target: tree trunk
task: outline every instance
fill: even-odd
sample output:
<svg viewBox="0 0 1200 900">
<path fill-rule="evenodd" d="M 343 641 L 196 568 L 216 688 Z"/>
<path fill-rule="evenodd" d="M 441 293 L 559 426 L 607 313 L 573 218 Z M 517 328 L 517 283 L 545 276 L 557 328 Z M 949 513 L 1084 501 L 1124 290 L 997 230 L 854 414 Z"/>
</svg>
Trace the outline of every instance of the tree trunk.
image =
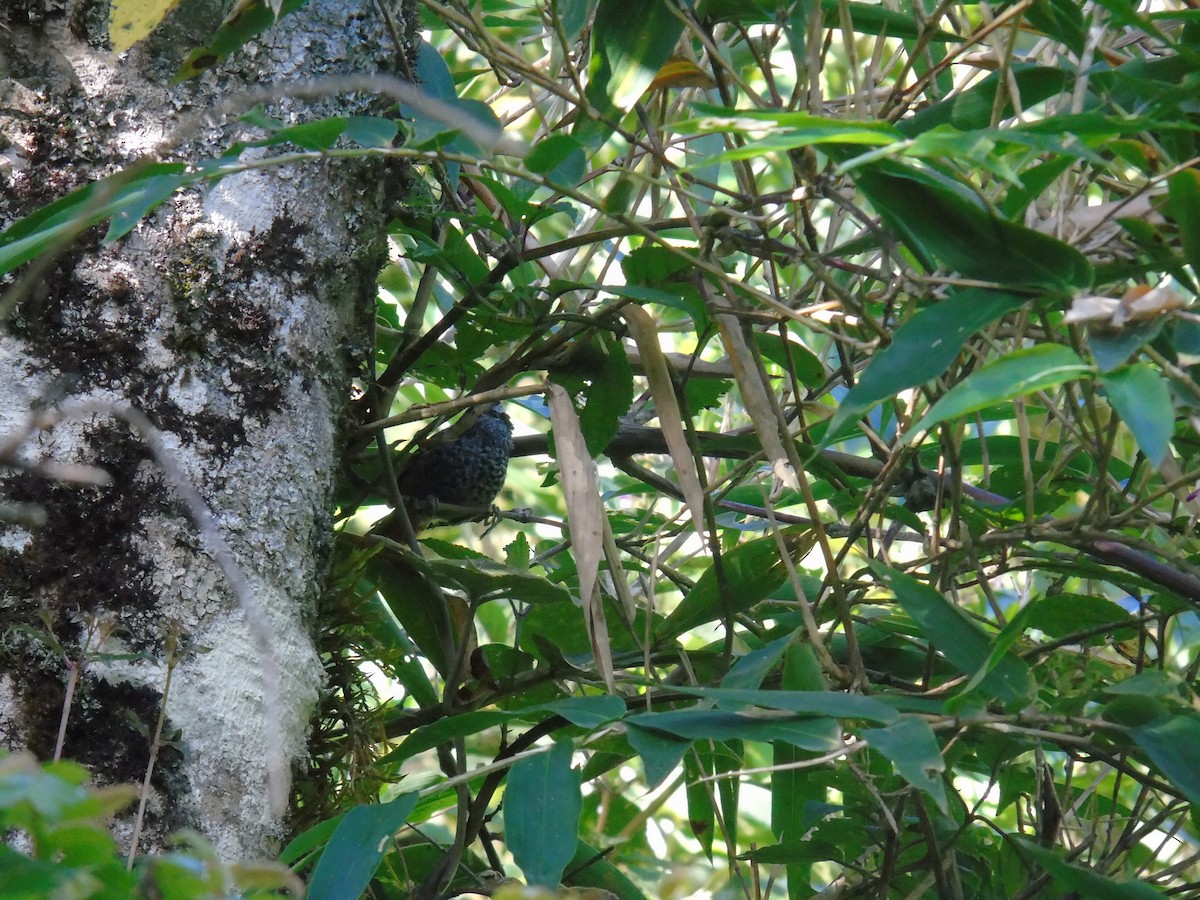
<svg viewBox="0 0 1200 900">
<path fill-rule="evenodd" d="M 377 272 L 387 256 L 383 228 L 402 176 L 382 162 L 330 160 L 303 168 L 272 167 L 228 177 L 211 191 L 179 191 L 123 240 L 103 245 L 103 225 L 54 250 L 35 281 L 9 280 L 0 307 L 15 306 L 0 333 L 0 561 L 0 742 L 50 758 L 65 713 L 63 756 L 86 763 L 98 783 L 142 783 L 161 714 L 165 713 L 140 842 L 142 849 L 161 847 L 169 832 L 198 828 L 227 860 L 273 853 L 283 829 L 283 811 L 267 790 L 272 759 L 286 771 L 299 758 L 323 673 L 308 630 L 330 546 L 330 505 L 340 423 L 352 373 L 365 360 Z M 69 18 L 54 0 L 7 4 L 0 41 L 0 227 L 169 143 L 160 159 L 203 160 L 256 133 L 231 119 L 170 138 L 179 116 L 213 110 L 248 88 L 282 87 L 266 111 L 287 123 L 372 111 L 372 96 L 327 96 L 311 102 L 284 98 L 282 86 L 299 79 L 385 70 L 404 54 L 373 0 L 313 0 L 196 80 L 169 84 L 188 48 L 204 44 L 220 20 L 220 2 L 186 2 L 146 41 L 118 59 L 106 48 L 106 3 L 80 1 Z M 392 24 L 411 35 L 414 21 L 408 5 Z M 80 484 L 88 468 L 108 475 L 107 484 Z M 128 841 L 134 821 L 131 813 L 116 828 Z M 212 533 L 203 532 L 204 509 L 212 513 Z M 61 411 L 34 423 L 37 410 Z"/>
</svg>

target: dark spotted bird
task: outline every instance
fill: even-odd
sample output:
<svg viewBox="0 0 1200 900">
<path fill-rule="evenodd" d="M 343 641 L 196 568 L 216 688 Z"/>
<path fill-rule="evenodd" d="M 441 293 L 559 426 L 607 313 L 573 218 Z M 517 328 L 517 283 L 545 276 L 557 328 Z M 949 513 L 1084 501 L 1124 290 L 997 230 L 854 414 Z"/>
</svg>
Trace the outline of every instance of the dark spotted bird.
<svg viewBox="0 0 1200 900">
<path fill-rule="evenodd" d="M 445 521 L 453 520 L 453 516 L 439 514 L 437 508 L 442 504 L 482 509 L 490 506 L 504 484 L 512 445 L 512 422 L 500 407 L 496 405 L 484 410 L 466 431 L 452 440 L 439 435 L 431 439 L 411 458 L 399 477 L 400 494 L 413 501 L 408 507 L 414 531 L 420 532 L 434 520 Z"/>
</svg>

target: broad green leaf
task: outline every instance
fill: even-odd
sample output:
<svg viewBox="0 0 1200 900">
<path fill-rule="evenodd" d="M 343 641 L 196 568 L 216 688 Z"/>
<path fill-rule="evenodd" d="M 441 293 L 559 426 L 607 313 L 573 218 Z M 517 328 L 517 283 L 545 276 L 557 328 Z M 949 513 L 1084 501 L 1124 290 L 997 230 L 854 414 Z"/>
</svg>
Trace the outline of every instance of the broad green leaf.
<svg viewBox="0 0 1200 900">
<path fill-rule="evenodd" d="M 396 120 L 377 116 L 359 116 L 348 117 L 345 132 L 346 137 L 363 147 L 370 148 L 388 148 L 393 147 L 398 131 Z"/>
<path fill-rule="evenodd" d="M 345 813 L 325 820 L 310 828 L 291 840 L 280 854 L 279 860 L 287 865 L 292 865 L 300 861 L 317 848 L 326 844 L 341 822 L 345 817 Z"/>
<path fill-rule="evenodd" d="M 617 434 L 620 426 L 620 418 L 628 412 L 633 400 L 633 373 L 623 344 L 611 335 L 600 333 L 571 357 L 568 365 L 553 371 L 550 379 L 563 385 L 572 396 L 582 396 L 585 404 L 579 414 L 579 423 L 589 454 L 594 458 L 600 455 Z"/>
<path fill-rule="evenodd" d="M 835 718 L 860 719 L 884 723 L 895 722 L 899 715 L 892 707 L 865 696 L 828 691 L 779 691 L 730 688 L 682 687 L 675 689 L 680 693 L 706 698 L 725 704 L 750 705 L 796 713 L 801 715 L 824 716 Z"/>
<path fill-rule="evenodd" d="M 1177 715 L 1170 718 L 1161 720 L 1128 730 L 1134 741 L 1143 750 L 1153 763 L 1187 798 L 1193 804 L 1200 804 L 1200 719 L 1193 715 Z"/>
<path fill-rule="evenodd" d="M 448 620 L 445 614 L 437 614 L 444 601 L 431 586 L 429 577 L 421 573 L 422 562 L 399 557 L 389 553 L 379 553 L 367 561 L 367 573 L 382 595 L 390 613 L 401 625 L 405 633 L 439 672 L 445 674 L 449 665 L 442 647 L 453 638 L 448 632 Z"/>
<path fill-rule="evenodd" d="M 1041 344 L 1030 348 L 1020 349 L 990 364 L 969 376 L 944 395 L 909 432 L 910 439 L 942 422 L 967 415 L 985 408 L 1077 379 L 1089 374 L 1091 370 L 1071 348 L 1056 344 Z"/>
<path fill-rule="evenodd" d="M 898 721 L 884 729 L 867 729 L 861 732 L 861 737 L 886 757 L 905 780 L 931 798 L 943 814 L 949 814 L 948 801 L 941 778 L 946 766 L 932 728 L 923 719 L 913 716 L 904 716 Z"/>
<path fill-rule="evenodd" d="M 786 371 L 794 371 L 796 375 L 804 384 L 814 387 L 822 385 L 827 376 L 825 368 L 818 357 L 807 347 L 795 340 L 782 340 L 778 334 L 755 331 L 754 335 L 755 343 L 765 359 L 770 360 Z"/>
<path fill-rule="evenodd" d="M 713 775 L 711 752 L 703 753 L 704 742 L 696 742 L 684 756 L 683 760 L 687 806 L 687 816 L 689 829 L 700 845 L 710 863 L 713 859 L 712 849 L 715 827 L 715 806 L 711 792 L 716 788 L 713 784 L 702 779 Z"/>
<path fill-rule="evenodd" d="M 133 230 L 137 223 L 182 186 L 194 180 L 193 176 L 181 170 L 175 173 L 155 175 L 137 182 L 136 188 L 130 184 L 131 190 L 122 191 L 124 201 L 113 213 L 109 228 L 104 239 L 107 244 L 119 239 Z"/>
<path fill-rule="evenodd" d="M 825 799 L 826 792 L 813 771 L 802 768 L 783 768 L 790 764 L 799 762 L 814 755 L 785 742 L 779 741 L 772 744 L 772 762 L 779 768 L 771 773 L 771 829 L 773 837 L 782 843 L 800 842 L 811 824 L 809 814 L 812 805 Z M 781 685 L 786 692 L 808 693 L 822 691 L 825 685 L 825 678 L 811 645 L 795 643 L 790 648 L 784 663 Z M 801 856 L 787 860 L 787 875 L 789 883 L 799 887 L 810 883 L 811 867 L 801 862 L 809 857 Z M 801 890 L 789 890 L 789 898 L 802 896 Z"/>
<path fill-rule="evenodd" d="M 842 8 L 848 14 L 853 32 L 858 33 L 910 39 L 921 37 L 938 42 L 958 41 L 960 36 L 943 29 L 924 28 L 909 14 L 872 3 L 856 2 L 852 0 L 820 0 L 820 7 L 826 14 L 837 15 Z M 777 2 L 747 2 L 743 0 L 703 0 L 697 5 L 701 18 L 714 22 L 735 21 L 743 25 L 754 24 L 776 24 L 781 9 Z"/>
<path fill-rule="evenodd" d="M 380 759 L 381 763 L 395 765 L 416 755 L 458 738 L 476 734 L 508 722 L 517 716 L 512 713 L 493 709 L 472 711 L 441 718 L 430 724 L 417 728 L 404 739 L 398 747 Z"/>
<path fill-rule="evenodd" d="M 692 164 L 691 168 L 700 168 L 716 162 L 758 158 L 769 153 L 782 152 L 808 146 L 826 144 L 888 146 L 903 140 L 903 135 L 886 123 L 863 122 L 813 116 L 806 113 L 739 110 L 699 104 L 695 107 L 698 117 L 674 124 L 671 129 L 687 134 L 720 133 L 736 133 L 750 136 L 736 147 Z"/>
<path fill-rule="evenodd" d="M 1129 612 L 1110 600 L 1103 597 L 1071 594 L 1054 594 L 1029 603 L 1030 613 L 1027 623 L 1029 627 L 1044 632 L 1050 639 L 1057 639 L 1085 630 L 1101 626 L 1112 626 L 1108 634 L 1118 639 L 1128 639 L 1136 633 L 1136 626 Z M 1102 643 L 1105 638 L 1103 634 L 1089 639 L 1089 643 Z"/>
<path fill-rule="evenodd" d="M 723 593 L 714 566 L 707 569 L 673 612 L 654 630 L 659 641 L 672 639 L 693 628 L 718 618 L 744 611 L 762 600 L 780 585 L 788 575 L 780 557 L 775 537 L 769 537 L 746 542 L 723 556 L 723 572 L 727 582 Z M 811 532 L 784 532 L 785 543 L 793 557 L 800 557 L 810 549 L 814 540 Z"/>
<path fill-rule="evenodd" d="M 722 680 L 721 687 L 727 689 L 757 690 L 767 676 L 776 666 L 795 639 L 793 635 L 789 635 L 739 657 Z"/>
<path fill-rule="evenodd" d="M 922 384 L 943 374 L 961 351 L 968 338 L 990 323 L 1019 308 L 1028 301 L 1019 295 L 973 288 L 969 288 L 955 293 L 946 299 L 919 312 L 897 329 L 890 344 L 872 357 L 857 383 L 842 400 L 828 427 L 823 443 L 829 444 L 844 432 L 848 424 L 881 401 L 907 388 Z"/>
<path fill-rule="evenodd" d="M 180 187 L 198 180 L 203 176 L 187 171 L 187 165 L 179 163 L 163 164 L 140 164 L 134 168 L 86 185 L 17 221 L 0 234 L 0 275 L 37 256 L 61 241 L 71 239 L 83 230 L 112 216 L 113 221 L 105 240 L 115 240 L 130 231 L 142 217 Z"/>
<path fill-rule="evenodd" d="M 518 761 L 509 772 L 504 797 L 505 843 L 529 884 L 555 890 L 566 867 L 576 852 L 582 802 L 579 771 L 571 768 L 574 747 L 570 741 L 558 741 L 551 750 Z"/>
<path fill-rule="evenodd" d="M 664 0 L 645 0 L 632 4 L 625 0 L 600 0 L 593 26 L 593 46 L 585 94 L 588 105 L 599 115 L 595 120 L 586 109 L 581 109 L 572 135 L 587 144 L 607 139 L 613 132 L 613 126 L 649 87 L 658 70 L 672 54 L 683 30 L 683 21 Z"/>
<path fill-rule="evenodd" d="M 191 50 L 172 81 L 177 82 L 194 77 L 225 59 L 231 53 L 274 24 L 276 17 L 268 0 L 245 0 L 234 5 L 233 9 L 214 34 L 208 45 Z M 279 4 L 279 17 L 287 15 L 304 5 L 308 0 L 283 0 Z"/>
<path fill-rule="evenodd" d="M 1164 378 L 1146 363 L 1138 363 L 1101 376 L 1101 382 L 1112 406 L 1132 433 L 1146 458 L 1156 468 L 1168 453 L 1170 440 L 1174 432 L 1175 412 L 1170 390 Z"/>
<path fill-rule="evenodd" d="M 735 712 L 694 708 L 657 713 L 643 713 L 627 717 L 626 723 L 637 728 L 650 729 L 682 739 L 749 740 L 767 743 L 782 740 L 807 750 L 818 752 L 828 752 L 841 746 L 840 729 L 836 721 L 825 718 L 798 720 L 790 717 L 762 718 Z"/>
<path fill-rule="evenodd" d="M 553 134 L 537 142 L 525 160 L 525 164 L 530 171 L 544 176 L 550 184 L 573 188 L 581 181 L 586 171 L 586 158 L 582 144 L 573 137 L 563 134 Z"/>
<path fill-rule="evenodd" d="M 620 718 L 627 712 L 625 702 L 619 697 L 605 694 L 580 697 L 569 697 L 530 708 L 531 712 L 543 710 L 563 717 L 576 726 L 594 729 Z"/>
<path fill-rule="evenodd" d="M 1080 5 L 1072 0 L 1039 0 L 1030 6 L 1025 15 L 1029 23 L 1049 37 L 1062 43 L 1073 51 L 1077 56 L 1082 55 L 1087 31 Z"/>
<path fill-rule="evenodd" d="M 870 559 L 868 565 L 878 579 L 892 591 L 901 605 L 922 630 L 931 643 L 938 648 L 947 659 L 964 674 L 973 675 L 991 659 L 993 641 L 965 613 L 930 586 L 910 576 Z M 1005 703 L 1013 703 L 1031 695 L 1036 686 L 1028 665 L 1014 656 L 1007 653 L 994 662 L 994 666 L 979 685 Z"/>
<path fill-rule="evenodd" d="M 1179 172 L 1168 180 L 1169 210 L 1179 228 L 1185 257 L 1195 275 L 1200 278 L 1200 173 L 1193 168 Z"/>
<path fill-rule="evenodd" d="M 363 805 L 350 810 L 342 819 L 321 856 L 310 878 L 307 895 L 310 900 L 338 900 L 362 896 L 390 844 L 390 838 L 404 823 L 416 805 L 418 794 L 411 791 L 387 803 Z"/>
<path fill-rule="evenodd" d="M 394 750 L 380 760 L 396 764 L 415 755 L 457 738 L 473 735 L 503 724 L 518 721 L 539 722 L 552 715 L 560 716 L 574 725 L 584 728 L 596 728 L 622 717 L 626 710 L 624 702 L 618 697 L 606 695 L 572 697 L 512 710 L 487 709 L 470 711 L 442 718 L 416 729 Z"/>
<path fill-rule="evenodd" d="M 1106 332 L 1092 329 L 1088 336 L 1088 346 L 1099 373 L 1108 373 L 1126 364 L 1141 348 L 1157 338 L 1161 332 L 1166 321 L 1164 317 L 1159 317 L 1149 321 L 1133 322 L 1114 332 Z"/>
<path fill-rule="evenodd" d="M 1017 64 L 1007 68 L 1001 73 L 992 73 L 965 91 L 955 93 L 952 97 L 929 106 L 897 124 L 898 130 L 909 136 L 915 136 L 938 125 L 947 124 L 963 131 L 985 128 L 991 125 L 1001 77 L 1015 84 L 1023 107 L 1027 108 L 1069 90 L 1074 82 L 1071 74 L 1061 68 Z M 1015 113 L 1010 96 L 1000 114 L 1001 119 L 1010 117 Z"/>
<path fill-rule="evenodd" d="M 888 227 L 904 241 L 923 266 L 932 269 L 939 265 L 964 277 L 994 282 L 1002 286 L 1059 290 L 1090 287 L 1093 276 L 1090 264 L 1079 251 L 1054 238 L 1012 222 L 987 209 L 961 185 L 896 162 L 880 161 L 856 170 L 854 180 L 879 213 Z"/>
<path fill-rule="evenodd" d="M 650 728 L 641 727 L 634 720 L 626 723 L 629 743 L 642 760 L 646 783 L 652 789 L 661 784 L 681 762 L 691 743 L 689 739 L 682 738 Z"/>
<path fill-rule="evenodd" d="M 511 599 L 532 604 L 570 601 L 572 595 L 566 588 L 530 571 L 512 568 L 502 563 L 488 559 L 454 560 L 434 560 L 426 561 L 430 572 L 434 574 L 439 584 L 451 584 L 459 586 L 474 600 L 478 602 L 500 599 Z"/>
<path fill-rule="evenodd" d="M 298 124 L 279 129 L 271 136 L 270 143 L 275 144 L 287 142 L 307 150 L 322 151 L 329 149 L 346 130 L 349 121 L 345 117 L 335 116 L 327 118 Z"/>
<path fill-rule="evenodd" d="M 1077 896 L 1094 900 L 1160 900 L 1166 895 L 1150 885 L 1137 881 L 1117 881 L 1091 869 L 1069 863 L 1062 859 L 1059 854 L 1022 837 L 1013 837 L 1024 853 L 1034 858 L 1057 883 Z"/>
</svg>

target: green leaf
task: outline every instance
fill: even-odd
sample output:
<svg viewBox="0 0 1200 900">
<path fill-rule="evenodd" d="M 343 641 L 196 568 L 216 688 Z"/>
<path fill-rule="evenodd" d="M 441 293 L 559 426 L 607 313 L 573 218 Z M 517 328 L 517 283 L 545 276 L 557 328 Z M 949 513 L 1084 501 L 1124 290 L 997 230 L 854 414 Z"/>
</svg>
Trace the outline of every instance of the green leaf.
<svg viewBox="0 0 1200 900">
<path fill-rule="evenodd" d="M 390 615 L 398 621 L 407 635 L 439 672 L 445 674 L 449 664 L 443 651 L 444 643 L 452 638 L 445 632 L 446 617 L 437 613 L 444 601 L 431 586 L 428 576 L 423 577 L 417 566 L 424 564 L 388 553 L 379 553 L 366 562 L 366 570 L 373 583 L 377 586 Z"/>
<path fill-rule="evenodd" d="M 587 109 L 581 108 L 572 135 L 586 144 L 601 142 L 612 135 L 614 125 L 639 99 L 649 87 L 658 70 L 672 54 L 683 30 L 683 19 L 675 14 L 664 0 L 643 0 L 634 4 L 623 0 L 600 0 L 593 26 L 593 46 L 585 95 L 588 105 L 597 112 L 598 118 L 592 118 Z"/>
<path fill-rule="evenodd" d="M 1110 333 L 1092 329 L 1088 335 L 1088 346 L 1099 373 L 1108 373 L 1122 366 L 1144 346 L 1154 340 L 1161 332 L 1166 321 L 1164 317 L 1159 317 L 1150 321 L 1129 323 L 1119 330 Z"/>
<path fill-rule="evenodd" d="M 1168 179 L 1169 210 L 1179 229 L 1185 257 L 1194 274 L 1200 277 L 1200 173 L 1193 169 L 1186 169 Z"/>
<path fill-rule="evenodd" d="M 589 454 L 594 458 L 602 453 L 616 435 L 620 426 L 620 418 L 629 410 L 633 400 L 633 373 L 623 344 L 612 335 L 603 332 L 573 356 L 569 365 L 553 372 L 552 380 L 563 385 L 572 394 L 582 394 L 584 405 L 579 415 L 579 420 Z"/>
<path fill-rule="evenodd" d="M 527 570 L 516 569 L 491 559 L 449 560 L 433 559 L 426 563 L 440 585 L 453 584 L 461 588 L 473 601 L 480 602 L 502 599 L 510 599 L 532 604 L 570 601 L 572 595 L 565 587 L 553 583 L 544 577 Z"/>
<path fill-rule="evenodd" d="M 1128 730 L 1134 741 L 1143 750 L 1153 763 L 1187 798 L 1194 805 L 1200 804 L 1200 719 L 1193 715 L 1178 715 Z"/>
<path fill-rule="evenodd" d="M 386 803 L 357 806 L 343 817 L 325 849 L 312 874 L 306 896 L 311 900 L 338 900 L 361 896 L 370 882 L 389 844 L 389 839 L 404 823 L 417 804 L 418 794 L 410 791 Z"/>
<path fill-rule="evenodd" d="M 551 750 L 518 761 L 509 772 L 504 797 L 505 843 L 529 884 L 555 890 L 566 867 L 576 852 L 582 802 L 579 771 L 571 768 L 574 747 L 570 741 L 558 741 Z"/>
<path fill-rule="evenodd" d="M 672 129 L 685 134 L 728 133 L 752 135 L 733 148 L 691 164 L 688 171 L 724 161 L 758 158 L 766 154 L 784 152 L 798 148 L 823 144 L 888 146 L 903 140 L 903 135 L 889 124 L 829 118 L 794 112 L 732 109 L 698 103 L 695 107 L 698 117 L 673 124 Z"/>
<path fill-rule="evenodd" d="M 573 188 L 581 181 L 586 171 L 586 157 L 582 144 L 573 137 L 563 134 L 553 134 L 537 142 L 525 160 L 526 167 L 532 172 L 543 175 L 547 183 Z"/>
<path fill-rule="evenodd" d="M 514 721 L 539 722 L 552 715 L 560 716 L 575 726 L 594 729 L 620 718 L 626 713 L 625 703 L 618 697 L 607 694 L 583 697 L 571 697 L 511 710 L 486 709 L 470 711 L 438 719 L 411 732 L 397 748 L 383 757 L 380 762 L 397 764 L 413 756 L 458 738 L 478 734 L 491 728 Z"/>
<path fill-rule="evenodd" d="M 542 710 L 561 716 L 577 726 L 592 729 L 598 728 L 622 717 L 626 711 L 626 703 L 619 697 L 605 694 L 580 697 L 570 697 L 529 708 L 534 712 Z"/>
<path fill-rule="evenodd" d="M 1052 850 L 1040 846 L 1024 838 L 1013 837 L 1023 852 L 1033 857 L 1063 888 L 1089 900 L 1161 900 L 1165 895 L 1150 885 L 1135 881 L 1119 882 L 1090 869 L 1068 863 Z"/>
<path fill-rule="evenodd" d="M 307 150 L 322 151 L 329 149 L 346 130 L 349 121 L 344 117 L 335 116 L 327 118 L 298 124 L 279 129 L 271 137 L 268 143 L 277 144 L 287 142 Z"/>
<path fill-rule="evenodd" d="M 771 774 L 771 833 L 781 843 L 800 842 L 811 824 L 809 811 L 813 805 L 825 799 L 826 789 L 813 769 L 785 768 L 814 755 L 780 740 L 772 745 L 772 762 L 777 768 Z M 812 646 L 796 643 L 791 646 L 784 663 L 781 686 L 786 691 L 807 692 L 824 688 L 825 679 Z M 789 884 L 806 885 L 810 882 L 811 866 L 804 863 L 809 858 L 802 855 L 786 861 Z"/>
<path fill-rule="evenodd" d="M 774 536 L 745 542 L 723 556 L 723 566 L 726 591 L 723 595 L 714 566 L 707 569 L 677 607 L 656 629 L 656 638 L 660 640 L 672 639 L 693 628 L 718 618 L 748 609 L 766 597 L 787 578 L 787 570 L 780 558 L 777 543 Z M 802 543 L 811 546 L 811 535 L 800 536 L 794 533 L 784 533 L 790 551 L 794 556 Z"/>
<path fill-rule="evenodd" d="M 398 126 L 396 120 L 375 116 L 351 116 L 346 121 L 345 136 L 360 146 L 368 148 L 382 148 L 386 149 L 392 147 L 398 132 Z"/>
<path fill-rule="evenodd" d="M 985 326 L 1024 305 L 1028 300 L 1018 295 L 969 287 L 955 293 L 946 299 L 919 312 L 897 329 L 890 344 L 872 357 L 857 383 L 842 400 L 827 429 L 823 443 L 828 444 L 840 436 L 848 424 L 881 401 L 903 390 L 926 382 L 943 374 L 957 357 L 968 339 Z"/>
<path fill-rule="evenodd" d="M 1157 467 L 1168 453 L 1170 440 L 1174 432 L 1175 412 L 1170 390 L 1164 378 L 1147 364 L 1138 363 L 1103 376 L 1101 380 L 1111 405 L 1134 436 L 1143 453 L 1151 464 Z"/>
<path fill-rule="evenodd" d="M 227 56 L 253 38 L 275 24 L 276 17 L 271 4 L 265 0 L 252 0 L 236 5 L 231 13 L 222 23 L 207 45 L 191 51 L 174 77 L 173 82 L 182 81 L 196 76 L 224 60 Z M 283 0 L 279 5 L 279 17 L 287 15 L 304 5 L 308 0 Z"/>
<path fill-rule="evenodd" d="M 941 776 L 946 766 L 932 729 L 926 721 L 914 716 L 905 716 L 885 729 L 865 729 L 860 736 L 886 757 L 905 780 L 931 798 L 943 814 L 949 814 L 948 802 Z"/>
<path fill-rule="evenodd" d="M 1091 370 L 1071 348 L 1057 344 L 1041 344 L 1033 347 L 1021 349 L 993 362 L 969 376 L 944 395 L 909 432 L 910 439 L 938 424 L 1032 393 L 1054 387 L 1089 374 Z"/>
<path fill-rule="evenodd" d="M 701 780 L 713 774 L 711 752 L 701 754 L 702 743 L 696 743 L 684 757 L 685 792 L 687 801 L 687 816 L 689 829 L 700 845 L 710 863 L 713 859 L 712 849 L 715 827 L 715 807 L 711 792 L 714 788 L 713 783 Z"/>
<path fill-rule="evenodd" d="M 741 713 L 699 708 L 691 708 L 658 713 L 642 713 L 626 718 L 626 725 L 644 729 L 649 729 L 687 740 L 709 739 L 722 740 L 752 740 L 766 743 L 782 740 L 804 749 L 822 753 L 834 750 L 841 746 L 841 732 L 837 722 L 826 718 L 799 720 L 788 718 L 761 718 Z"/>
<path fill-rule="evenodd" d="M 959 41 L 959 36 L 946 30 L 923 27 L 911 15 L 875 4 L 845 0 L 820 0 L 820 7 L 825 12 L 836 16 L 843 8 L 849 17 L 853 32 L 858 33 L 910 39 L 920 37 L 937 42 Z M 697 6 L 701 18 L 712 22 L 735 21 L 741 24 L 775 24 L 780 13 L 777 2 L 747 2 L 743 0 L 704 0 Z"/>
<path fill-rule="evenodd" d="M 992 667 L 979 686 L 1006 703 L 1014 703 L 1031 695 L 1036 688 L 1031 672 L 1024 662 L 1009 653 L 992 660 L 993 641 L 960 609 L 951 603 L 938 591 L 918 580 L 873 560 L 868 560 L 868 565 L 877 578 L 893 592 L 900 603 L 929 639 L 955 667 L 964 674 L 972 675 L 990 663 Z"/>
<path fill-rule="evenodd" d="M 1072 0 L 1036 0 L 1025 14 L 1030 24 L 1044 33 L 1049 37 L 1062 43 L 1069 48 L 1078 56 L 1083 54 L 1086 35 L 1086 30 L 1080 5 Z"/>
<path fill-rule="evenodd" d="M 713 700 L 723 704 L 753 705 L 768 709 L 782 710 L 802 715 L 823 716 L 836 718 L 859 719 L 884 723 L 897 721 L 898 714 L 892 707 L 866 696 L 828 691 L 781 691 L 728 688 L 678 687 L 677 692 Z"/>
<path fill-rule="evenodd" d="M 640 726 L 635 722 L 627 722 L 627 732 L 629 743 L 642 759 L 647 785 L 652 789 L 662 783 L 681 762 L 692 741 Z"/>
<path fill-rule="evenodd" d="M 1102 597 L 1071 594 L 1054 594 L 1037 600 L 1029 604 L 1030 613 L 1027 624 L 1030 628 L 1040 630 L 1052 639 L 1058 639 L 1085 630 L 1102 626 L 1111 626 L 1110 635 L 1119 639 L 1128 639 L 1136 633 L 1136 625 L 1129 612 L 1110 600 Z M 1089 639 L 1090 644 L 1104 642 L 1104 634 Z"/>
<path fill-rule="evenodd" d="M 1058 290 L 1089 287 L 1093 277 L 1090 264 L 1079 251 L 1049 236 L 1007 220 L 984 208 L 962 185 L 892 161 L 881 161 L 860 168 L 854 179 L 890 229 L 904 241 L 922 265 L 931 270 L 938 264 L 967 278 L 991 281 L 1004 286 Z"/>
<path fill-rule="evenodd" d="M 912 137 L 945 123 L 965 132 L 989 127 L 992 121 L 997 94 L 1003 77 L 1007 84 L 1015 84 L 1023 107 L 1027 108 L 1069 90 L 1073 82 L 1072 74 L 1060 68 L 1017 64 L 991 74 L 965 91 L 957 92 L 950 98 L 931 105 L 897 124 L 898 131 Z M 1010 94 L 1005 90 L 1005 106 L 998 114 L 1002 120 L 1015 114 Z"/>
<path fill-rule="evenodd" d="M 71 239 L 81 231 L 112 216 L 114 221 L 105 240 L 114 240 L 129 232 L 141 218 L 180 187 L 201 179 L 202 174 L 189 172 L 183 163 L 142 164 L 85 186 L 17 221 L 0 234 L 0 275 L 39 255 L 59 242 Z"/>
<path fill-rule="evenodd" d="M 755 690 L 775 667 L 794 640 L 793 635 L 787 635 L 760 648 L 745 654 L 738 658 L 722 680 L 721 684 L 722 688 L 729 689 Z"/>
</svg>

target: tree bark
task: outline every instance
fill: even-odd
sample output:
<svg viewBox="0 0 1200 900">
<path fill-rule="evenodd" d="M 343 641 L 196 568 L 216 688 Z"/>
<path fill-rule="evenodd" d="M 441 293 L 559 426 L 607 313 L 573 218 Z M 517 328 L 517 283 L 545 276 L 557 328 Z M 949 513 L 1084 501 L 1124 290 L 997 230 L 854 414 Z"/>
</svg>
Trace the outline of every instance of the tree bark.
<svg viewBox="0 0 1200 900">
<path fill-rule="evenodd" d="M 299 760 L 323 673 L 308 629 L 329 550 L 332 483 L 350 378 L 366 357 L 377 273 L 387 258 L 383 227 L 403 186 L 403 173 L 383 162 L 330 160 L 303 168 L 272 167 L 228 177 L 212 189 L 177 192 L 126 238 L 105 246 L 101 225 L 43 259 L 36 282 L 9 278 L 0 306 L 15 306 L 0 333 L 0 497 L 0 618 L 0 742 L 50 758 L 65 710 L 63 756 L 86 763 L 97 783 L 142 783 L 160 716 L 165 713 L 140 844 L 155 849 L 182 826 L 200 830 L 226 860 L 273 853 L 284 830 L 283 810 L 269 801 L 268 763 Z M 340 113 L 379 112 L 378 100 L 364 95 L 288 99 L 284 85 L 297 80 L 386 70 L 409 49 L 395 46 L 392 35 L 413 33 L 412 5 L 404 3 L 389 26 L 372 0 L 313 0 L 196 80 L 169 83 L 188 49 L 206 42 L 221 18 L 220 2 L 185 3 L 146 41 L 118 59 L 106 48 L 106 4 L 29 0 L 8 5 L 0 37 L 0 228 L 81 186 L 161 150 L 181 115 L 218 109 L 248 87 L 280 86 L 266 111 L 288 124 Z M 181 135 L 160 159 L 204 160 L 257 133 L 214 115 L 214 123 Z M 107 475 L 106 485 L 64 481 L 64 464 Z M 221 545 L 227 545 L 245 594 L 239 598 L 222 564 Z M 269 635 L 267 659 L 250 620 L 258 612 Z M 214 533 L 204 534 L 196 498 L 213 515 Z M 116 825 L 127 841 L 133 829 L 131 813 Z M 140 411 L 156 431 L 138 428 Z"/>
</svg>

